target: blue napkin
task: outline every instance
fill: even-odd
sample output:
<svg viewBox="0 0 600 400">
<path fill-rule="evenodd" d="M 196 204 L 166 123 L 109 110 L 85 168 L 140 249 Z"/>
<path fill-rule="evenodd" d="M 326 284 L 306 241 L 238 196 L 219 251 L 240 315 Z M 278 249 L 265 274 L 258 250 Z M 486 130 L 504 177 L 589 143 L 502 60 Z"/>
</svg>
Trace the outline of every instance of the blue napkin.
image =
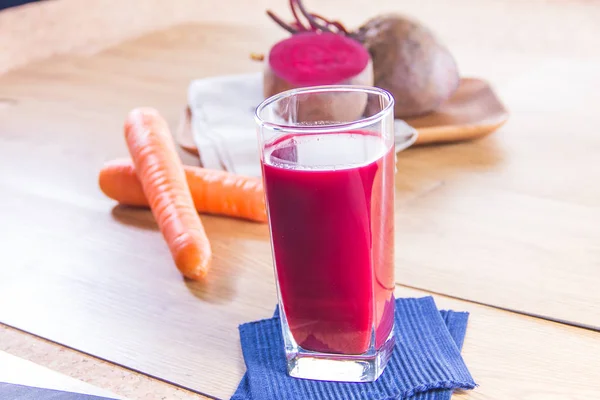
<svg viewBox="0 0 600 400">
<path fill-rule="evenodd" d="M 0 0 L 0 10 L 7 8 L 18 6 L 39 1 L 40 0 Z"/>
<path fill-rule="evenodd" d="M 418 400 L 449 400 L 454 389 L 471 389 L 476 386 L 460 354 L 468 320 L 468 312 L 438 311 L 432 296 L 418 299 L 396 299 L 395 326 L 396 342 L 394 352 L 387 367 L 375 383 L 349 383 L 318 381 L 292 378 L 288 376 L 278 315 L 270 319 L 243 324 L 239 329 L 247 371 L 231 400 L 275 400 L 294 399 L 329 400 L 357 400 L 361 399 L 380 400 L 405 399 Z"/>
<path fill-rule="evenodd" d="M 56 390 L 33 387 L 21 385 L 0 382 L 0 399 L 7 400 L 112 400 L 108 398 L 83 394 Z"/>
</svg>

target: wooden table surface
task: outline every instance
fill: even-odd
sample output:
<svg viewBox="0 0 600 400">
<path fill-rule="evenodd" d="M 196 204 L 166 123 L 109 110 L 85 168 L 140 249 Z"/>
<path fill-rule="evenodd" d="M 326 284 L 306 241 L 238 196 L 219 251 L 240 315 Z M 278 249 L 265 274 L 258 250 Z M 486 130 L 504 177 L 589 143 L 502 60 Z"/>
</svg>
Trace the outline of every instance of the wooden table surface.
<svg viewBox="0 0 600 400">
<path fill-rule="evenodd" d="M 0 77 L 0 308 L 0 350 L 129 398 L 199 398 L 198 392 L 215 398 L 229 398 L 244 371 L 237 330 L 238 323 L 269 316 L 276 302 L 267 226 L 216 217 L 203 217 L 215 254 L 210 280 L 203 284 L 182 281 L 149 213 L 117 207 L 97 190 L 97 172 L 104 161 L 127 154 L 120 127 L 128 109 L 142 105 L 155 106 L 174 127 L 184 106 L 187 86 L 193 78 L 260 70 L 261 66 L 249 59 L 248 53 L 264 51 L 283 34 L 262 16 L 267 6 L 286 13 L 284 2 L 206 2 L 172 1 L 167 11 L 161 2 L 131 0 L 122 6 L 139 17 L 132 24 L 113 18 L 119 11 L 103 0 L 90 1 L 99 11 L 86 30 L 70 22 L 46 25 L 49 34 L 3 36 L 5 27 L 60 20 L 57 14 L 77 5 L 69 0 L 46 3 L 48 12 L 32 7 L 0 13 L 0 46 L 18 57 L 0 59 L 0 69 L 12 69 Z M 480 387 L 455 397 L 473 399 L 589 399 L 600 394 L 600 332 L 600 223 L 599 105 L 600 69 L 600 6 L 594 1 L 408 1 L 400 5 L 391 0 L 367 7 L 367 1 L 332 0 L 322 4 L 323 13 L 358 25 L 366 15 L 396 9 L 418 17 L 445 39 L 455 55 L 464 74 L 489 79 L 511 112 L 511 120 L 493 136 L 474 142 L 409 149 L 399 155 L 396 204 L 398 296 L 421 296 L 433 293 L 439 306 L 472 312 L 464 348 L 465 359 Z M 109 25 L 104 43 L 98 32 L 104 23 Z M 71 42 L 52 45 L 52 36 Z M 185 163 L 196 163 L 192 156 L 183 155 Z M 38 44 L 43 58 L 30 49 Z"/>
</svg>

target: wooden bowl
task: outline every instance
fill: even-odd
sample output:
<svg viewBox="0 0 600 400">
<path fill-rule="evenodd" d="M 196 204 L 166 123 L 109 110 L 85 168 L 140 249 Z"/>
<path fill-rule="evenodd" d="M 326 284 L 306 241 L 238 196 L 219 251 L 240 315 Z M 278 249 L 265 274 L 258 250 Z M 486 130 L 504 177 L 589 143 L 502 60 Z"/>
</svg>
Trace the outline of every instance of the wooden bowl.
<svg viewBox="0 0 600 400">
<path fill-rule="evenodd" d="M 443 104 L 434 112 L 420 117 L 404 119 L 407 123 L 417 129 L 419 135 L 415 145 L 425 144 L 454 142 L 474 139 L 485 136 L 495 131 L 505 123 L 510 115 L 491 87 L 486 81 L 475 78 L 462 78 L 458 89 L 448 101 Z"/>
</svg>

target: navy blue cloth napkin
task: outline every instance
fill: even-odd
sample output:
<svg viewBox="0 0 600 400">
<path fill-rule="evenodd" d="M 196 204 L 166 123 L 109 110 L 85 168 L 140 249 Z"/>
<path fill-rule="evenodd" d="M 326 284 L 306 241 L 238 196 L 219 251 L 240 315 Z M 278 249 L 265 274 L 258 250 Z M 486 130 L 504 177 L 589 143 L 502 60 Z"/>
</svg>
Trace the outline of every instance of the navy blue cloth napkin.
<svg viewBox="0 0 600 400">
<path fill-rule="evenodd" d="M 13 7 L 35 2 L 39 1 L 41 0 L 0 0 L 0 10 L 7 8 Z"/>
<path fill-rule="evenodd" d="M 104 397 L 54 390 L 27 386 L 0 382 L 0 399 L 5 400 L 116 400 Z"/>
<path fill-rule="evenodd" d="M 275 400 L 294 399 L 327 400 L 357 400 L 361 399 L 378 400 L 406 399 L 417 400 L 449 400 L 454 389 L 473 389 L 476 385 L 460 354 L 468 320 L 468 312 L 438 311 L 432 296 L 418 299 L 396 299 L 395 326 L 396 342 L 394 352 L 387 367 L 375 383 L 349 383 L 318 381 L 292 378 L 287 375 L 286 364 L 278 315 L 270 319 L 247 323 L 239 326 L 241 342 L 247 371 L 231 400 Z"/>
</svg>

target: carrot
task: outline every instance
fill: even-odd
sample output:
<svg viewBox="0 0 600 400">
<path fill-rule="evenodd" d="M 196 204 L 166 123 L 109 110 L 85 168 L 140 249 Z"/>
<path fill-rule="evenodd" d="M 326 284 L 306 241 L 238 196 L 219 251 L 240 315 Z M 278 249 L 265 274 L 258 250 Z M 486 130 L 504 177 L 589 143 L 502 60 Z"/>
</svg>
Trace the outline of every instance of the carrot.
<svg viewBox="0 0 600 400">
<path fill-rule="evenodd" d="M 260 178 L 237 175 L 223 171 L 207 169 L 184 165 L 183 167 L 195 206 L 198 212 L 241 218 L 259 222 L 266 222 L 267 220 L 262 180 Z M 136 175 L 135 167 L 131 161 L 122 159 L 107 162 L 101 170 L 99 176 L 99 185 L 104 194 L 122 204 L 133 206 L 148 206 L 148 202 L 144 194 L 142 186 Z"/>
<path fill-rule="evenodd" d="M 127 117 L 125 124 L 125 138 L 140 182 L 153 214 L 170 250 L 175 263 L 182 274 L 189 279 L 201 279 L 206 275 L 212 255 L 211 247 L 193 202 L 182 165 L 178 155 L 166 122 L 155 109 L 139 108 L 131 111 Z"/>
</svg>

